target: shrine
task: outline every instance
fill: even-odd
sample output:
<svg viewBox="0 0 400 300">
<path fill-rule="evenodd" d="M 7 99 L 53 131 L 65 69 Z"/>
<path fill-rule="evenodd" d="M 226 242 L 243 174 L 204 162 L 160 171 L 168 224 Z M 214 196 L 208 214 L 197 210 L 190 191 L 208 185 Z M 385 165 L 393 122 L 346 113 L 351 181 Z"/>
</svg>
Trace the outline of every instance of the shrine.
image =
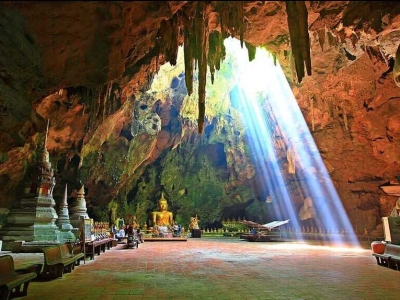
<svg viewBox="0 0 400 300">
<path fill-rule="evenodd" d="M 73 226 L 71 225 L 68 208 L 67 197 L 67 185 L 65 185 L 65 191 L 63 199 L 59 206 L 58 214 L 58 218 L 56 221 L 56 223 L 59 228 L 62 239 L 63 240 L 75 241 L 77 237 L 75 235 L 72 231 L 78 231 L 73 229 Z"/>
<path fill-rule="evenodd" d="M 55 184 L 55 179 L 47 148 L 47 142 L 48 126 L 42 148 L 38 150 L 37 157 L 37 163 L 30 186 L 25 189 L 25 195 L 14 208 L 11 209 L 7 219 L 7 224 L 0 229 L 0 238 L 3 242 L 3 250 L 12 250 L 18 244 L 25 243 L 37 244 L 46 243 L 57 243 L 61 242 L 59 229 L 55 222 L 58 216 L 55 210 L 55 201 L 53 198 L 53 191 Z"/>
<path fill-rule="evenodd" d="M 87 211 L 85 196 L 84 186 L 82 185 L 78 192 L 75 200 L 73 204 L 70 209 L 70 217 L 71 225 L 75 228 L 79 228 L 81 219 L 89 219 L 89 217 Z"/>
<path fill-rule="evenodd" d="M 187 241 L 187 238 L 183 234 L 181 229 L 179 225 L 175 222 L 174 217 L 172 212 L 168 211 L 168 202 L 165 198 L 162 192 L 161 197 L 158 201 L 158 210 L 153 211 L 150 215 L 150 219 L 149 222 L 151 226 L 147 230 L 147 227 L 144 231 L 144 241 Z"/>
</svg>

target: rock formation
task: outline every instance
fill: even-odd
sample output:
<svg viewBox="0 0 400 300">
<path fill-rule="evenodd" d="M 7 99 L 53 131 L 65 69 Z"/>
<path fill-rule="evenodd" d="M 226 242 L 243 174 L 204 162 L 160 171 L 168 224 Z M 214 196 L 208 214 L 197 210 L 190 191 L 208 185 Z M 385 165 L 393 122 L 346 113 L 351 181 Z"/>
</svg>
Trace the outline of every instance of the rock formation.
<svg viewBox="0 0 400 300">
<path fill-rule="evenodd" d="M 51 121 L 48 140 L 50 157 L 56 169 L 57 183 L 54 190 L 57 199 L 62 197 L 64 184 L 79 190 L 81 181 L 87 189 L 87 213 L 96 220 L 107 220 L 107 205 L 112 201 L 118 204 L 117 215 L 129 213 L 138 217 L 139 223 L 143 223 L 155 207 L 161 186 L 170 200 L 170 208 L 183 222 L 198 213 L 204 226 L 217 223 L 226 218 L 244 216 L 249 219 L 265 218 L 265 222 L 273 218 L 270 208 L 278 199 L 269 204 L 264 201 L 269 194 L 255 184 L 258 174 L 253 161 L 247 156 L 244 127 L 238 124 L 234 109 L 224 115 L 219 114 L 225 95 L 208 96 L 207 85 L 217 79 L 225 58 L 224 39 L 235 36 L 248 50 L 249 60 L 255 59 L 256 47 L 266 48 L 281 65 L 341 200 L 356 231 L 373 231 L 390 212 L 397 198 L 383 194 L 378 187 L 399 175 L 400 118 L 398 57 L 400 4 L 386 1 L 322 1 L 318 2 L 252 1 L 230 2 L 226 1 L 56 2 L 27 2 L 0 2 L 0 206 L 9 208 L 22 197 L 20 191 L 28 177 L 26 166 L 32 165 L 37 133 L 45 130 L 47 118 Z M 294 170 L 291 157 L 285 169 L 286 187 L 295 192 L 297 165 Z M 168 62 L 171 66 L 165 79 L 170 88 L 155 92 L 155 83 Z M 184 71 L 177 71 L 178 54 L 182 46 L 184 55 Z M 298 211 L 306 195 L 300 195 L 293 200 Z M 286 161 L 288 149 L 282 146 L 278 159 Z"/>
</svg>

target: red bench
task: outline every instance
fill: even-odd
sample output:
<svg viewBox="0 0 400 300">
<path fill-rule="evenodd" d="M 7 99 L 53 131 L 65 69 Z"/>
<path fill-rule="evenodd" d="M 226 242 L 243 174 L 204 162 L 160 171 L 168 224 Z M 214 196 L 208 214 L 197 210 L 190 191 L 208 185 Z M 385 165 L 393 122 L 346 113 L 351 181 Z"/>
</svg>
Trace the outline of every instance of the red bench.
<svg viewBox="0 0 400 300">
<path fill-rule="evenodd" d="M 396 245 L 387 243 L 389 244 L 386 244 L 385 249 L 383 254 L 376 253 L 372 253 L 372 254 L 376 259 L 378 265 L 388 267 L 394 269 L 400 270 L 400 245 Z"/>
</svg>

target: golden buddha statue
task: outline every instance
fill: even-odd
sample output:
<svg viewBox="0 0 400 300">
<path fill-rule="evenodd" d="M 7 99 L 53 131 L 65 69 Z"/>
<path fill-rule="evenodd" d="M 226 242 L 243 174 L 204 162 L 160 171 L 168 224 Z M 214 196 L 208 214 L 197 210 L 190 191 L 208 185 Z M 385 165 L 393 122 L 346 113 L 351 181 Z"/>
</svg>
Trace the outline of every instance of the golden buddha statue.
<svg viewBox="0 0 400 300">
<path fill-rule="evenodd" d="M 155 226 L 162 227 L 171 227 L 173 224 L 173 213 L 168 211 L 168 205 L 167 201 L 164 197 L 163 192 L 162 195 L 158 202 L 158 211 L 155 211 L 151 213 L 151 218 L 152 224 L 155 228 Z"/>
</svg>

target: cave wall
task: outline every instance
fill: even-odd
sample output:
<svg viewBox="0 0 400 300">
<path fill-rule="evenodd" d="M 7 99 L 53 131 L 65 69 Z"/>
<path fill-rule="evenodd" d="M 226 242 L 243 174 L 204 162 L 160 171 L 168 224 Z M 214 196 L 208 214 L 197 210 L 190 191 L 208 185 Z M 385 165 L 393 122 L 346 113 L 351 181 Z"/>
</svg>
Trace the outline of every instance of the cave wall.
<svg viewBox="0 0 400 300">
<path fill-rule="evenodd" d="M 29 181 L 29 167 L 33 162 L 39 134 L 43 134 L 50 119 L 48 147 L 53 166 L 57 166 L 55 200 L 61 200 L 65 184 L 72 190 L 82 183 L 86 186 L 89 212 L 99 218 L 106 218 L 111 200 L 118 204 L 118 214 L 136 213 L 144 220 L 147 213 L 154 208 L 163 186 L 173 209 L 183 220 L 193 213 L 202 213 L 208 224 L 225 217 L 244 217 L 233 215 L 236 207 L 242 212 L 255 211 L 251 206 L 262 207 L 255 199 L 263 200 L 252 184 L 255 172 L 243 152 L 227 144 L 235 138 L 232 128 L 222 117 L 206 116 L 205 133 L 197 134 L 196 111 L 184 105 L 183 94 L 188 91 L 171 81 L 172 90 L 181 92 L 180 96 L 173 96 L 172 91 L 151 95 L 146 94 L 155 78 L 155 72 L 171 58 L 157 44 L 161 23 L 180 14 L 191 15 L 196 9 L 195 3 L 185 2 L 117 2 L 2 2 L 0 12 L 0 106 L 1 110 L 0 135 L 0 207 L 9 208 L 20 199 L 22 189 Z M 399 43 L 399 5 L 393 2 L 361 2 L 339 1 L 307 2 L 312 74 L 298 82 L 293 61 L 284 2 L 252 1 L 244 2 L 243 39 L 249 46 L 263 46 L 272 52 L 281 64 L 338 192 L 352 222 L 360 233 L 365 228 L 371 233 L 392 210 L 396 198 L 383 193 L 378 187 L 399 175 L 400 116 L 398 105 L 398 88 L 393 78 L 395 54 Z M 208 17 L 208 31 L 221 30 L 220 16 L 227 12 L 236 17 L 233 4 L 210 2 Z M 209 190 L 214 202 L 200 200 L 198 191 L 202 188 Z M 184 82 L 181 73 L 168 77 Z M 229 33 L 239 38 L 242 34 L 238 31 Z M 215 165 L 215 160 L 227 162 L 220 165 Z M 249 217 L 257 217 L 254 212 Z"/>
</svg>

